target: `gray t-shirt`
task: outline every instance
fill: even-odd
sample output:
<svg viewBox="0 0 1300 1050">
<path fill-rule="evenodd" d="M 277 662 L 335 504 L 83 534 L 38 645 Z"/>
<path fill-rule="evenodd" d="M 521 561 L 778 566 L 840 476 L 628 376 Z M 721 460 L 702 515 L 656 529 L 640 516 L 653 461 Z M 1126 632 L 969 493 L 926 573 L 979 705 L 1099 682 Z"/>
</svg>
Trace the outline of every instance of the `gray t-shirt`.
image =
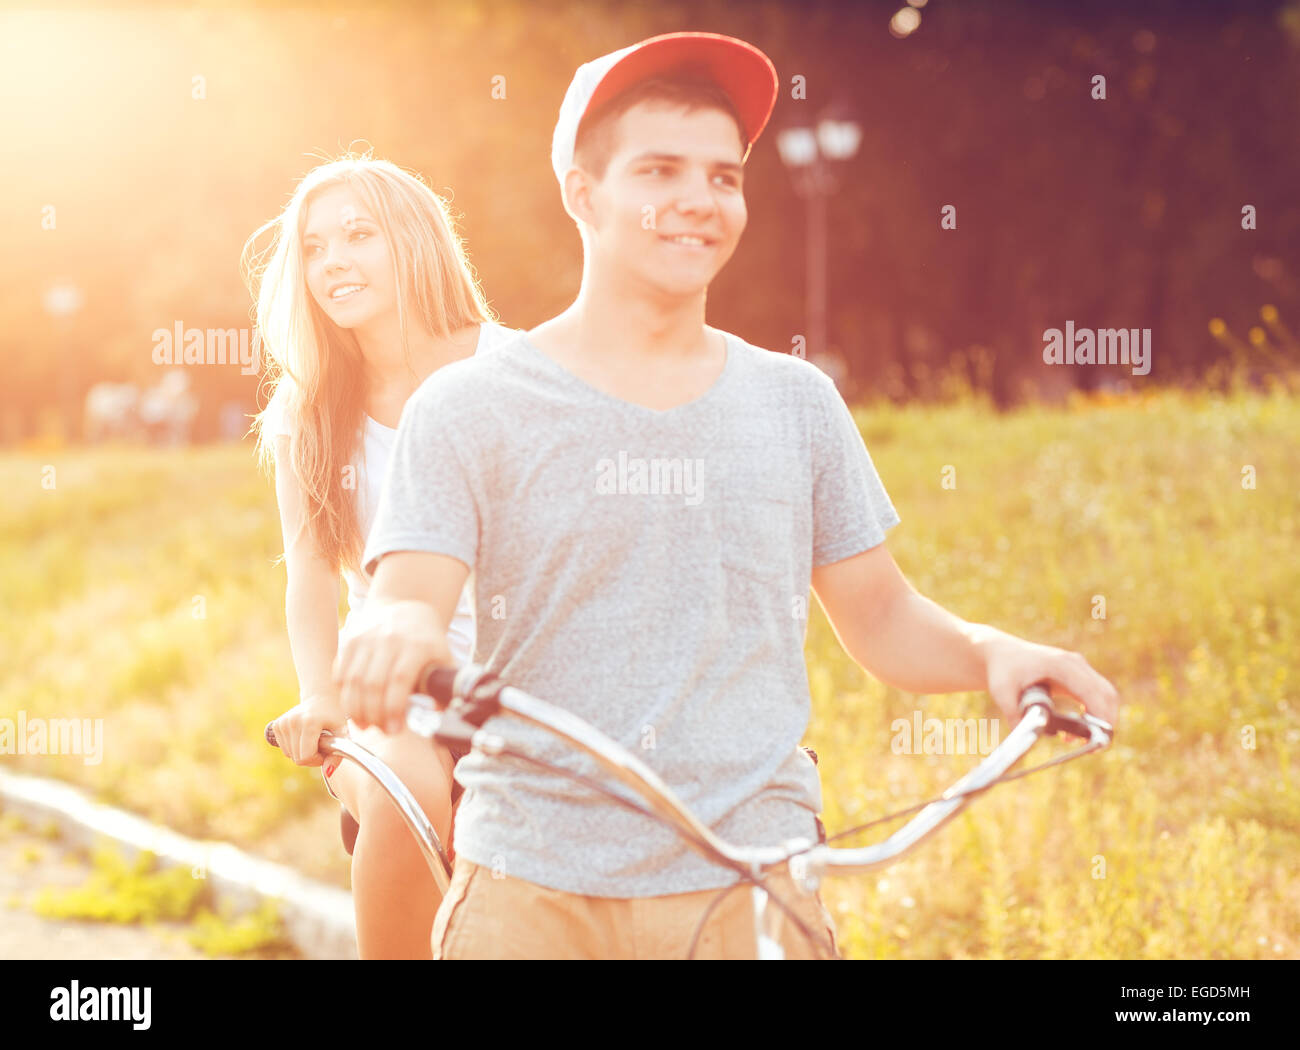
<svg viewBox="0 0 1300 1050">
<path fill-rule="evenodd" d="M 722 839 L 745 846 L 776 845 L 794 836 L 814 840 L 822 802 L 817 768 L 799 746 L 811 713 L 803 653 L 812 568 L 872 549 L 899 520 L 846 406 L 828 376 L 801 359 L 759 349 L 728 333 L 725 369 L 705 395 L 667 411 L 650 410 L 599 391 L 547 357 L 522 335 L 485 354 L 444 366 L 423 383 L 406 404 L 363 561 L 370 572 L 384 553 L 412 549 L 450 555 L 470 566 L 475 596 L 476 660 L 513 685 L 583 717 L 644 760 Z M 471 753 L 455 772 L 466 791 L 457 816 L 456 850 L 474 862 L 555 890 L 605 897 L 642 897 L 722 887 L 735 875 L 697 854 L 676 832 L 569 779 L 515 759 Z M 501 717 L 488 726 L 540 757 L 629 793 L 594 762 L 536 727 Z"/>
</svg>

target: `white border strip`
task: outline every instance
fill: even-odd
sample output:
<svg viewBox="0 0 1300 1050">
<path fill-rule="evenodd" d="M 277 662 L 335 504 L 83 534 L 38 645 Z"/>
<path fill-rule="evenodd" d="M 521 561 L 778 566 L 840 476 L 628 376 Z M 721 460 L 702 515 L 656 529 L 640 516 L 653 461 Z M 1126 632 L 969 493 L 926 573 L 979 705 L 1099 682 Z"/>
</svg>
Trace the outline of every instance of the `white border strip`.
<svg viewBox="0 0 1300 1050">
<path fill-rule="evenodd" d="M 0 799 L 5 809 L 23 814 L 34 821 L 54 819 L 70 840 L 93 848 L 101 837 L 113 838 L 131 858 L 141 851 L 153 851 L 162 864 L 180 866 L 203 872 L 219 900 L 230 900 L 237 908 L 250 909 L 269 898 L 278 904 L 287 935 L 306 956 L 317 959 L 357 959 L 354 909 L 351 893 L 313 880 L 283 865 L 254 857 L 226 843 L 194 840 L 125 811 L 90 799 L 84 792 L 64 782 L 47 778 L 9 773 L 0 768 Z"/>
</svg>

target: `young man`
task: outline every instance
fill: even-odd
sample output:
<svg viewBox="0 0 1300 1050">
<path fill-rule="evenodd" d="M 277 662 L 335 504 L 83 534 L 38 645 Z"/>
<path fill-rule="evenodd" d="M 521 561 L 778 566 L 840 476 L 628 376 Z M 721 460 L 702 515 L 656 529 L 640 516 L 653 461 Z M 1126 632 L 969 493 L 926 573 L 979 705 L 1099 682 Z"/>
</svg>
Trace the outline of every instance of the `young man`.
<svg viewBox="0 0 1300 1050">
<path fill-rule="evenodd" d="M 335 667 L 345 708 L 357 724 L 400 728 L 409 695 L 427 664 L 449 665 L 445 631 L 468 573 L 475 573 L 478 661 L 510 683 L 571 710 L 638 754 L 723 838 L 748 847 L 816 837 L 821 797 L 816 767 L 799 746 L 811 709 L 802 649 L 810 582 L 850 656 L 884 682 L 918 693 L 987 689 L 1012 722 L 1021 688 L 1044 678 L 1110 722 L 1118 711 L 1116 691 L 1080 656 L 960 620 L 912 590 L 884 546 L 885 532 L 899 522 L 854 423 L 830 379 L 804 360 L 762 350 L 704 323 L 708 285 L 729 258 L 747 222 L 742 165 L 771 114 L 779 82 L 767 56 L 742 41 L 706 34 L 672 34 L 599 58 L 576 71 L 554 134 L 552 163 L 585 248 L 581 290 L 568 310 L 488 355 L 449 365 L 425 382 L 406 405 L 381 504 L 365 554 L 377 622 L 342 648 Z M 473 753 L 457 767 L 465 792 L 456 824 L 456 872 L 434 926 L 434 957 L 682 957 L 707 905 L 735 876 L 698 856 L 676 833 L 567 779 L 515 760 Z M 749 894 L 727 894 L 704 930 L 700 956 L 754 957 Z M 823 943 L 811 946 L 789 921 L 781 925 L 789 957 L 824 957 L 834 950 L 833 924 L 818 898 L 799 895 L 781 874 L 771 884 Z M 533 727 L 511 723 L 508 736 L 542 757 L 589 776 L 598 768 Z"/>
</svg>

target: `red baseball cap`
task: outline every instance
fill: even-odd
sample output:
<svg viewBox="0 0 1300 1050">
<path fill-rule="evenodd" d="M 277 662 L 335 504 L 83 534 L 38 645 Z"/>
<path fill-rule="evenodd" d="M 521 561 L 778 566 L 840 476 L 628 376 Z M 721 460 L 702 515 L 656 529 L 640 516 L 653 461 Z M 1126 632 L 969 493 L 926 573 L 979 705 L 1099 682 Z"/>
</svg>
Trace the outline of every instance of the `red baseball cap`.
<svg viewBox="0 0 1300 1050">
<path fill-rule="evenodd" d="M 684 66 L 699 71 L 713 80 L 731 100 L 741 121 L 746 139 L 745 158 L 768 122 L 777 97 L 779 82 L 774 64 L 761 50 L 742 40 L 718 34 L 698 32 L 679 32 L 652 37 L 579 66 L 565 95 L 553 136 L 552 166 L 561 185 L 572 164 L 578 128 L 585 115 L 642 80 Z"/>
</svg>

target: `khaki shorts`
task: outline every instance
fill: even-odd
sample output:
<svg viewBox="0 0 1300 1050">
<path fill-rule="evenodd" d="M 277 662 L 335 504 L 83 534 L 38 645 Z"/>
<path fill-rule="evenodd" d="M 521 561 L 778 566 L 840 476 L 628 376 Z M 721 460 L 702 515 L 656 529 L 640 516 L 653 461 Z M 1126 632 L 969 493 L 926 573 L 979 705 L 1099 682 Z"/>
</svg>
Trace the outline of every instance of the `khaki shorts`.
<svg viewBox="0 0 1300 1050">
<path fill-rule="evenodd" d="M 432 932 L 433 959 L 685 959 L 691 939 L 705 909 L 722 891 L 717 889 L 653 897 L 622 899 L 569 894 L 508 876 L 494 876 L 493 871 L 458 856 L 450 886 L 437 913 Z M 838 955 L 833 922 L 819 895 L 797 890 L 785 868 L 771 871 L 766 884 L 790 906 L 819 942 L 814 946 L 783 913 L 779 937 L 788 959 L 832 958 Z M 756 959 L 752 897 L 748 883 L 733 888 L 711 913 L 693 954 L 700 959 Z"/>
</svg>

